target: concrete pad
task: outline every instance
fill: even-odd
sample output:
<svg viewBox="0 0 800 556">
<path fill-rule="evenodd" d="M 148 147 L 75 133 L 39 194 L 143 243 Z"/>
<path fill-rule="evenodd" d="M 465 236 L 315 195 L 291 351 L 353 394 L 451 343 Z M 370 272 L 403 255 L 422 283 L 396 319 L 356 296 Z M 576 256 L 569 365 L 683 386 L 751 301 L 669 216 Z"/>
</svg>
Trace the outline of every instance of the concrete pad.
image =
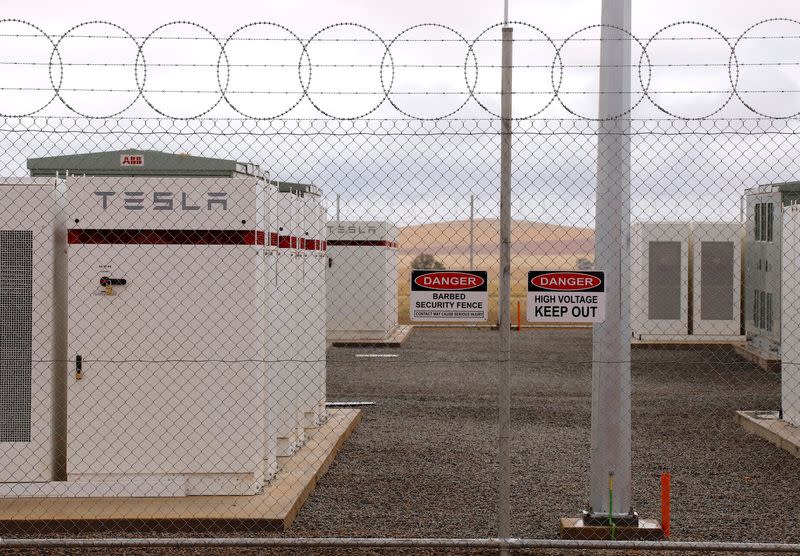
<svg viewBox="0 0 800 556">
<path fill-rule="evenodd" d="M 684 335 L 680 336 L 642 336 L 631 339 L 631 348 L 648 349 L 671 349 L 691 347 L 711 347 L 732 345 L 733 346 L 744 346 L 746 340 L 744 336 L 735 336 Z"/>
<path fill-rule="evenodd" d="M 778 411 L 736 411 L 737 422 L 746 430 L 762 438 L 795 456 L 800 458 L 800 428 L 794 426 L 779 418 Z"/>
<path fill-rule="evenodd" d="M 399 348 L 406 341 L 413 331 L 413 325 L 398 325 L 388 334 L 382 338 L 359 338 L 335 339 L 331 341 L 332 347 L 369 348 Z"/>
<path fill-rule="evenodd" d="M 328 421 L 316 430 L 299 450 L 287 460 L 285 465 L 260 494 L 249 496 L 192 496 L 168 498 L 25 498 L 0 500 L 0 529 L 6 534 L 12 531 L 75 531 L 84 533 L 88 530 L 123 526 L 163 529 L 194 527 L 203 524 L 224 529 L 239 526 L 258 527 L 266 530 L 283 531 L 291 525 L 305 501 L 313 491 L 319 479 L 329 468 L 339 450 L 361 421 L 362 413 L 357 408 L 330 409 Z"/>
<path fill-rule="evenodd" d="M 572 540 L 612 540 L 612 528 L 608 526 L 585 525 L 582 517 L 560 519 L 560 538 Z M 654 519 L 645 519 L 639 518 L 639 526 L 618 526 L 614 528 L 613 534 L 614 540 L 639 540 L 654 541 L 663 539 L 663 532 L 660 522 Z"/>
<path fill-rule="evenodd" d="M 757 364 L 764 369 L 769 371 L 780 372 L 781 368 L 781 363 L 780 359 L 773 359 L 764 357 L 761 353 L 753 350 L 745 344 L 734 346 L 736 353 L 747 361 Z"/>
</svg>

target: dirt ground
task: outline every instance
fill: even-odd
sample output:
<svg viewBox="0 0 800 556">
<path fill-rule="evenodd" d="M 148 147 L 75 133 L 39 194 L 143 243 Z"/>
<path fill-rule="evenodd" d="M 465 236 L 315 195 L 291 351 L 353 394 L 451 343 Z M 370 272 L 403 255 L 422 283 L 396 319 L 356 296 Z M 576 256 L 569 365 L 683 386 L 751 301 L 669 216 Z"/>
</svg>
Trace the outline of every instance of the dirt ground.
<svg viewBox="0 0 800 556">
<path fill-rule="evenodd" d="M 288 536 L 486 537 L 495 535 L 497 474 L 496 439 L 496 331 L 485 329 L 462 330 L 418 329 L 402 349 L 329 349 L 328 386 L 330 401 L 373 401 L 360 425 L 302 509 Z M 659 476 L 665 470 L 672 474 L 672 540 L 687 541 L 717 540 L 800 543 L 800 461 L 740 428 L 733 417 L 736 409 L 776 409 L 779 405 L 780 377 L 739 359 L 730 348 L 633 350 L 633 467 L 635 508 L 643 517 L 659 517 Z M 587 501 L 591 394 L 591 332 L 576 330 L 525 330 L 513 333 L 513 536 L 532 538 L 557 538 L 559 517 L 576 515 Z M 231 550 L 152 550 L 153 554 L 223 554 Z M 398 357 L 355 357 L 369 352 Z M 264 532 L 242 530 L 241 535 L 253 536 Z M 388 554 L 393 551 L 368 551 L 358 553 Z M 238 554 L 266 552 L 235 550 Z M 85 550 L 80 553 L 109 553 Z"/>
</svg>

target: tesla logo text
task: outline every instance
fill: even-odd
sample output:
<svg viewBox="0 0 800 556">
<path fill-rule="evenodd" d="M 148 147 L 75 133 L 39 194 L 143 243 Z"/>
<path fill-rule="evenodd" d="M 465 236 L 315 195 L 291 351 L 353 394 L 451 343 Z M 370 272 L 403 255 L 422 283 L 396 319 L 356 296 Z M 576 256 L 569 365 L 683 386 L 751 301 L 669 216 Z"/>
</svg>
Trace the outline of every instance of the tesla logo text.
<svg viewBox="0 0 800 556">
<path fill-rule="evenodd" d="M 198 211 L 204 209 L 210 211 L 215 209 L 228 210 L 227 203 L 228 198 L 226 192 L 209 192 L 203 197 L 182 192 L 179 195 L 171 192 L 155 191 L 148 197 L 144 192 L 128 191 L 120 193 L 109 191 L 95 191 L 95 195 L 100 197 L 103 210 L 107 210 L 112 203 L 120 203 L 124 209 L 135 211 L 147 209 L 172 211 L 170 210 Z"/>
</svg>

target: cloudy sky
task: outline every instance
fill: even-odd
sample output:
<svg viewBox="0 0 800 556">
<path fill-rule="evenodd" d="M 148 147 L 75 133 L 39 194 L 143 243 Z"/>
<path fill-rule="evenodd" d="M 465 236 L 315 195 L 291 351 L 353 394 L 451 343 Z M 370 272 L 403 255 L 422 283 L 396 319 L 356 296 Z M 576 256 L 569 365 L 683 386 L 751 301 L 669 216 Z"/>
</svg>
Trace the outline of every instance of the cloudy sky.
<svg viewBox="0 0 800 556">
<path fill-rule="evenodd" d="M 358 0 L 248 1 L 230 0 L 223 3 L 143 0 L 131 4 L 91 0 L 74 2 L 3 0 L 3 17 L 27 20 L 55 38 L 85 21 L 102 20 L 121 26 L 124 31 L 102 23 L 81 26 L 60 42 L 57 57 L 52 56 L 52 46 L 35 29 L 12 22 L 0 22 L 0 35 L 29 34 L 26 38 L 0 36 L 2 58 L 24 59 L 38 65 L 2 67 L 5 81 L 30 89 L 23 98 L 6 89 L 0 96 L 4 114 L 25 114 L 45 104 L 51 95 L 46 89 L 51 80 L 61 87 L 63 101 L 80 112 L 108 116 L 128 107 L 143 82 L 151 110 L 139 99 L 128 113 L 189 117 L 206 113 L 219 99 L 219 80 L 226 86 L 228 101 L 248 117 L 274 117 L 293 107 L 291 117 L 330 115 L 338 117 L 391 114 L 373 111 L 390 83 L 395 107 L 413 116 L 440 117 L 456 111 L 464 117 L 487 115 L 498 107 L 499 29 L 484 30 L 501 21 L 501 0 L 410 0 L 398 2 Z M 633 44 L 633 65 L 642 60 L 641 79 L 648 84 L 653 99 L 664 111 L 691 118 L 715 114 L 730 96 L 729 44 L 755 22 L 770 18 L 800 16 L 795 0 L 773 0 L 757 3 L 740 0 L 634 0 L 632 31 L 644 43 L 656 34 L 643 59 L 640 44 Z M 592 117 L 596 112 L 596 68 L 598 57 L 598 29 L 578 30 L 599 23 L 600 0 L 511 0 L 510 17 L 537 27 L 516 26 L 515 116 L 539 114 L 554 118 L 567 114 L 557 101 L 550 105 L 556 45 L 561 48 L 556 80 L 563 102 L 577 115 Z M 787 116 L 800 110 L 799 94 L 766 92 L 799 90 L 798 67 L 793 64 L 800 40 L 753 37 L 800 36 L 800 23 L 772 22 L 754 28 L 736 49 L 739 68 L 732 70 L 744 101 L 768 115 Z M 304 57 L 302 47 L 288 31 L 274 25 L 256 25 L 239 30 L 225 47 L 225 56 L 206 30 L 223 41 L 241 27 L 260 20 L 287 26 L 301 41 L 314 37 Z M 135 42 L 123 34 L 127 31 L 140 42 L 162 24 L 188 20 L 206 28 L 182 24 L 160 28 L 144 46 L 141 59 Z M 636 110 L 643 117 L 665 115 L 650 102 L 642 102 Z M 726 115 L 749 115 L 740 101 L 728 103 Z M 236 115 L 224 101 L 208 114 L 216 116 Z M 641 98 L 639 68 L 634 68 L 634 103 Z M 312 94 L 294 107 L 304 86 Z M 467 41 L 482 37 L 468 57 Z M 390 45 L 391 70 L 380 37 Z M 426 23 L 437 23 L 413 29 L 399 36 L 404 29 Z M 346 21 L 366 26 L 347 25 L 325 28 Z M 475 90 L 475 99 L 468 99 L 467 86 Z M 170 40 L 177 36 L 197 39 L 189 41 Z M 695 22 L 664 28 L 682 20 Z M 555 42 L 550 45 L 540 30 Z"/>
<path fill-rule="evenodd" d="M 251 123 L 246 129 L 218 119 L 206 124 L 173 122 L 116 124 L 101 120 L 62 123 L 62 132 L 53 133 L 51 119 L 5 125 L 45 130 L 38 134 L 7 133 L 5 169 L 18 174 L 27 156 L 138 146 L 255 160 L 281 178 L 321 182 L 331 204 L 337 193 L 350 217 L 390 217 L 402 223 L 465 217 L 470 193 L 478 196 L 478 215 L 496 214 L 496 137 L 493 125 L 477 122 L 498 110 L 499 23 L 502 17 L 501 0 L 407 0 L 400 2 L 353 0 L 170 2 L 147 0 L 125 3 L 92 0 L 77 2 L 1 0 L 4 17 L 28 21 L 56 40 L 83 21 L 101 20 L 116 24 L 89 24 L 74 29 L 58 44 L 58 56 L 34 27 L 5 20 L 0 26 L 0 110 L 3 114 L 160 116 L 223 118 L 282 118 Z M 729 69 L 732 42 L 755 22 L 774 17 L 800 18 L 797 0 L 746 1 L 742 0 L 633 0 L 632 32 L 648 47 L 646 59 L 638 42 L 633 45 L 632 91 L 639 135 L 634 141 L 634 213 L 640 217 L 728 219 L 738 217 L 738 200 L 743 187 L 797 176 L 794 123 L 779 120 L 765 125 L 766 134 L 752 135 L 746 123 L 731 118 L 793 115 L 800 107 L 800 24 L 780 20 L 751 29 L 735 50 L 739 68 Z M 519 124 L 515 177 L 517 217 L 586 225 L 593 224 L 594 123 L 560 124 L 557 119 L 596 116 L 598 29 L 580 29 L 599 23 L 600 0 L 511 0 L 510 17 L 528 24 L 515 26 L 514 114 L 519 117 L 535 115 L 536 121 Z M 297 122 L 298 118 L 323 118 L 323 114 L 344 118 L 371 117 L 370 122 Z M 161 27 L 142 47 L 146 68 L 136 46 L 162 24 L 189 20 L 205 28 L 184 24 Z M 669 114 L 692 118 L 711 116 L 720 120 L 703 125 L 670 118 Z M 408 117 L 451 119 L 439 123 L 395 122 Z M 650 90 L 651 100 L 642 97 L 639 73 Z M 552 98 L 553 80 L 557 81 L 562 102 Z M 552 76 L 556 47 L 560 48 L 560 62 Z M 51 81 L 59 85 L 61 98 L 53 98 Z M 218 82 L 225 84 L 227 102 L 220 98 Z M 742 98 L 731 95 L 732 75 Z M 389 82 L 392 102 L 381 102 Z M 143 82 L 146 98 L 136 97 Z M 468 43 L 481 36 L 470 53 Z"/>
</svg>

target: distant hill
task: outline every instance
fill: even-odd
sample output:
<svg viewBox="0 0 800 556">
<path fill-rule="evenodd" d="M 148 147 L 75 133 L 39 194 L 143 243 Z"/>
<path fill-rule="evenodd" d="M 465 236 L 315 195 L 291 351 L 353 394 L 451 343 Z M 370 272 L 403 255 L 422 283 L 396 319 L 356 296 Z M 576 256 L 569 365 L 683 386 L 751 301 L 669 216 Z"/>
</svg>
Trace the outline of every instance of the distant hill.
<svg viewBox="0 0 800 556">
<path fill-rule="evenodd" d="M 512 250 L 515 255 L 580 255 L 594 253 L 594 230 L 590 228 L 582 228 L 526 221 L 512 221 Z M 428 253 L 438 257 L 464 255 L 469 253 L 469 220 L 464 221 L 450 221 L 404 227 L 400 228 L 399 241 L 400 253 L 404 255 L 416 255 L 422 253 Z M 475 221 L 474 232 L 474 251 L 476 255 L 492 255 L 497 253 L 499 241 L 499 221 L 495 219 L 481 219 Z"/>
</svg>

